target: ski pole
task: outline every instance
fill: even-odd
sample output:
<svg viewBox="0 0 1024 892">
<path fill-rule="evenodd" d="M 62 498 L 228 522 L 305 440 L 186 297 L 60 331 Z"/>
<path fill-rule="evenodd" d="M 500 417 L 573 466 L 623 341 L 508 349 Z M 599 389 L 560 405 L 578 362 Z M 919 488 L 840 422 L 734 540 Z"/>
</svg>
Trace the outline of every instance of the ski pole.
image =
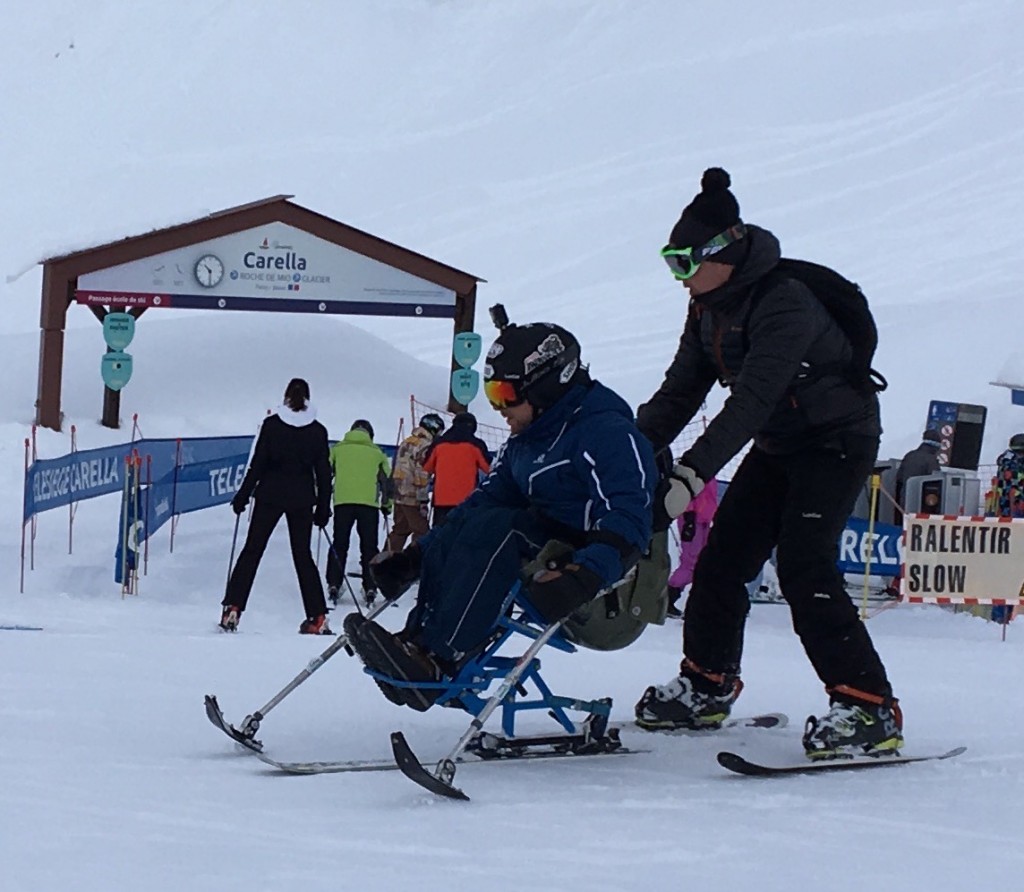
<svg viewBox="0 0 1024 892">
<path fill-rule="evenodd" d="M 327 541 L 330 551 L 338 565 L 341 571 L 343 579 L 352 597 L 358 612 L 362 615 L 364 615 L 362 608 L 351 584 L 348 580 L 345 568 L 340 559 L 337 552 L 333 541 L 325 529 L 321 528 L 323 534 Z"/>
<path fill-rule="evenodd" d="M 227 593 L 227 587 L 230 581 L 231 572 L 233 568 L 235 551 L 241 515 L 240 514 L 236 514 L 234 529 L 231 546 L 225 590 L 225 597 Z"/>
<path fill-rule="evenodd" d="M 349 645 L 349 640 L 347 634 L 342 634 L 325 650 L 321 654 L 314 658 L 280 691 L 266 704 L 262 708 L 247 716 L 237 730 L 240 735 L 256 743 L 255 736 L 259 729 L 261 721 L 294 690 L 299 686 L 340 650 L 345 649 L 351 656 L 353 652 Z M 366 619 L 371 620 L 392 603 L 385 600 L 380 603 L 367 614 Z"/>
</svg>

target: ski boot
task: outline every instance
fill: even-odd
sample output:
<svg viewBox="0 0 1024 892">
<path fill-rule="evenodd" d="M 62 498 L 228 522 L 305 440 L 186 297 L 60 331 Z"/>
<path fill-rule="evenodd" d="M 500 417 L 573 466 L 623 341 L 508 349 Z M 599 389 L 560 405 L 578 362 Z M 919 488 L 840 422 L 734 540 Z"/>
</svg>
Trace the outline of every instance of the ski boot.
<svg viewBox="0 0 1024 892">
<path fill-rule="evenodd" d="M 222 631 L 229 632 L 236 632 L 241 612 L 235 605 L 223 605 L 222 614 L 219 626 Z"/>
<path fill-rule="evenodd" d="M 340 590 L 338 585 L 329 585 L 327 595 L 332 606 L 337 606 L 340 599 Z"/>
<path fill-rule="evenodd" d="M 827 689 L 831 697 L 831 709 L 821 718 L 810 716 L 807 720 L 803 737 L 803 743 L 807 757 L 813 760 L 843 758 L 867 755 L 874 756 L 897 756 L 904 742 L 902 734 L 902 715 L 897 698 L 879 696 L 858 690 L 845 685 Z"/>
<path fill-rule="evenodd" d="M 332 635 L 335 633 L 329 628 L 326 613 L 318 616 L 305 619 L 300 625 L 299 630 L 299 634 L 326 635 Z"/>
<path fill-rule="evenodd" d="M 366 608 L 372 608 L 375 600 L 378 594 L 376 587 L 372 585 L 368 585 L 364 584 L 362 588 L 362 595 Z"/>
<path fill-rule="evenodd" d="M 395 634 L 355 612 L 346 617 L 343 626 L 351 644 L 365 666 L 377 673 L 397 680 L 418 683 L 440 681 L 445 673 L 430 653 L 406 640 L 401 634 Z M 443 692 L 442 688 L 434 689 L 406 687 L 396 687 L 377 679 L 378 686 L 392 702 L 405 704 L 418 711 L 425 711 L 436 702 Z"/>
<path fill-rule="evenodd" d="M 663 686 L 649 686 L 635 707 L 636 724 L 643 729 L 653 731 L 686 729 L 697 730 L 717 730 L 729 715 L 733 703 L 739 695 L 743 686 L 738 676 L 709 673 L 686 658 L 682 662 L 679 676 Z"/>
</svg>

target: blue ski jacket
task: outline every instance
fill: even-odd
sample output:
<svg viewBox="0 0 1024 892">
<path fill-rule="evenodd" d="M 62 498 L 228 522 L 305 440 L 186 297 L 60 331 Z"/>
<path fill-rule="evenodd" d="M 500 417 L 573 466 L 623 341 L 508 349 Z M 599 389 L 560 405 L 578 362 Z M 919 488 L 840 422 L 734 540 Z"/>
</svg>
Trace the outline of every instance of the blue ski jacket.
<svg viewBox="0 0 1024 892">
<path fill-rule="evenodd" d="M 625 572 L 623 544 L 639 553 L 646 552 L 651 537 L 653 493 L 658 476 L 650 443 L 637 429 L 630 407 L 622 398 L 599 382 L 574 387 L 519 435 L 510 437 L 492 465 L 490 474 L 456 511 L 472 511 L 476 507 L 492 505 L 529 509 L 543 518 L 582 534 L 576 538 L 585 543 L 574 552 L 574 560 L 597 574 L 606 586 L 616 582 Z"/>
</svg>

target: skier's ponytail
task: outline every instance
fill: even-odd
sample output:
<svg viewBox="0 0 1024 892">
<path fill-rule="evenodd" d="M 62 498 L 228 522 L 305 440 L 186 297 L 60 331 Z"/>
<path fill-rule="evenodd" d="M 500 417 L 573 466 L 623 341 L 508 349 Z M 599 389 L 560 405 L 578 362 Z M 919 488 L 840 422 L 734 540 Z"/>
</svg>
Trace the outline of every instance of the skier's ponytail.
<svg viewBox="0 0 1024 892">
<path fill-rule="evenodd" d="M 310 398 L 310 391 L 308 383 L 304 379 L 298 378 L 294 378 L 289 383 L 285 391 L 284 398 L 284 404 L 297 413 L 306 409 Z"/>
</svg>

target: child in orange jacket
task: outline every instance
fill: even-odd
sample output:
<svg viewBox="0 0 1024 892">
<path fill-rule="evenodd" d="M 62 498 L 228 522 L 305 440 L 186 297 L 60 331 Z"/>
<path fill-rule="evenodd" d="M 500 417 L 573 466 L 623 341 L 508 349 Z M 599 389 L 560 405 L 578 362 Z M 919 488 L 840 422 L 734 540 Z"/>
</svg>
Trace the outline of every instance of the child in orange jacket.
<svg viewBox="0 0 1024 892">
<path fill-rule="evenodd" d="M 480 471 L 486 474 L 490 471 L 486 444 L 475 435 L 477 424 L 475 417 L 469 412 L 456 415 L 452 422 L 452 427 L 432 444 L 423 467 L 426 472 L 433 475 L 433 523 L 435 527 L 442 524 L 451 510 L 467 498 L 477 486 Z"/>
</svg>

